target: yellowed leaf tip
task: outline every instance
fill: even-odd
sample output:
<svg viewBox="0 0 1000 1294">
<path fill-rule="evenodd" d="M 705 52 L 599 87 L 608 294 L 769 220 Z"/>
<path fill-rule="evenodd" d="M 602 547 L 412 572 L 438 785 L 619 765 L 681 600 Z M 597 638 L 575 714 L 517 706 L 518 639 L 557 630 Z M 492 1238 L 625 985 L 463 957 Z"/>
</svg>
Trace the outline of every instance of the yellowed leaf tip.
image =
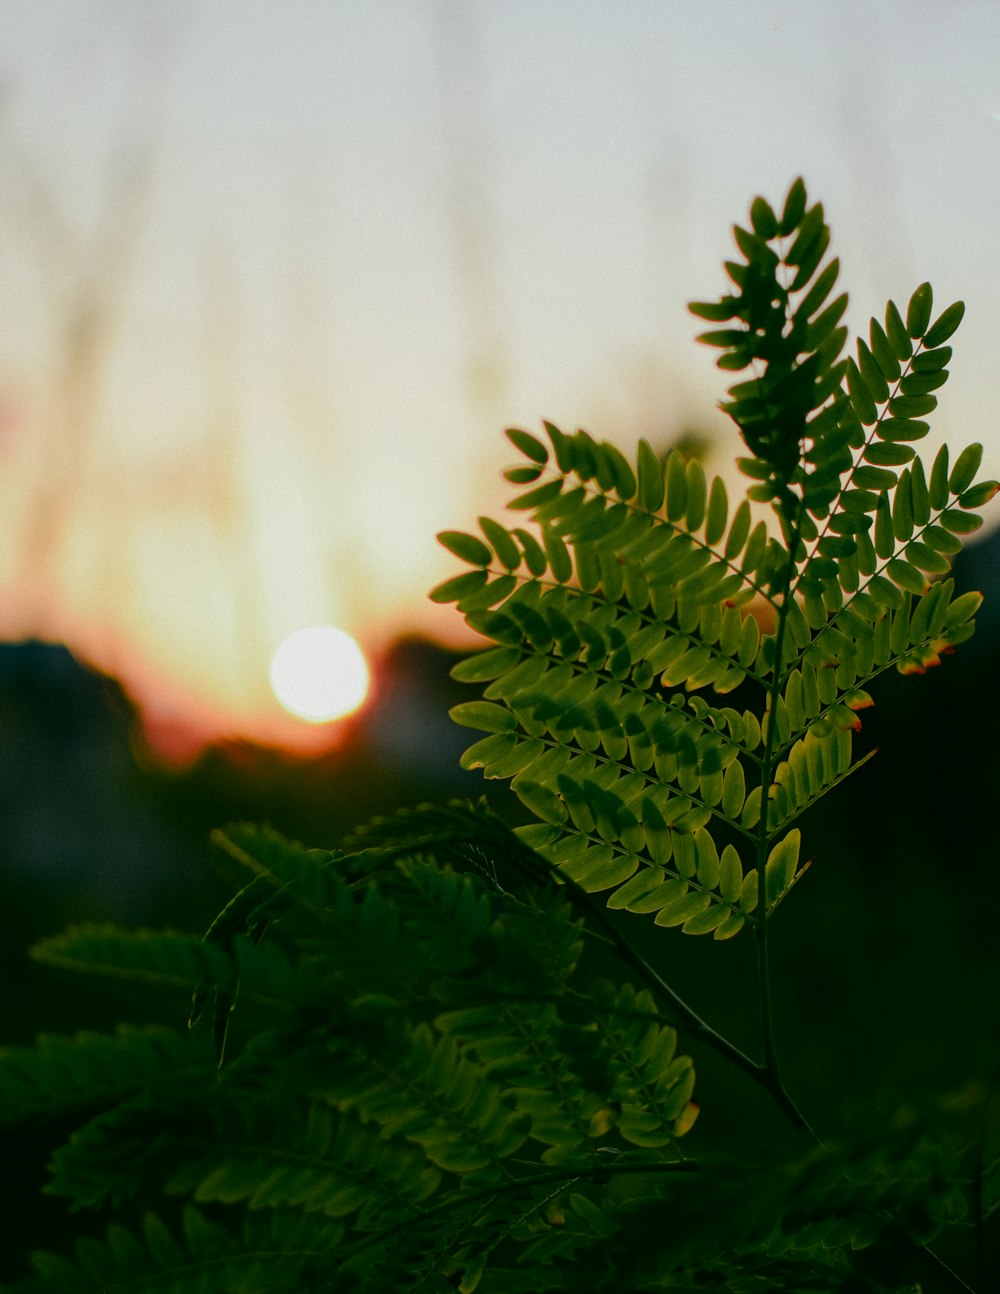
<svg viewBox="0 0 1000 1294">
<path fill-rule="evenodd" d="M 600 1137 L 606 1135 L 613 1125 L 613 1117 L 609 1108 L 601 1108 L 593 1115 L 588 1126 L 588 1132 L 591 1137 Z"/>
<path fill-rule="evenodd" d="M 941 662 L 939 654 L 932 647 L 928 646 L 917 649 L 914 654 L 920 662 L 925 671 L 940 666 Z"/>
<path fill-rule="evenodd" d="M 700 1108 L 695 1102 L 688 1102 L 685 1108 L 675 1121 L 673 1127 L 673 1132 L 676 1137 L 684 1136 L 694 1125 L 700 1113 Z"/>
<path fill-rule="evenodd" d="M 551 1201 L 545 1207 L 544 1214 L 546 1221 L 553 1226 L 565 1226 L 565 1214 L 558 1201 Z"/>
</svg>

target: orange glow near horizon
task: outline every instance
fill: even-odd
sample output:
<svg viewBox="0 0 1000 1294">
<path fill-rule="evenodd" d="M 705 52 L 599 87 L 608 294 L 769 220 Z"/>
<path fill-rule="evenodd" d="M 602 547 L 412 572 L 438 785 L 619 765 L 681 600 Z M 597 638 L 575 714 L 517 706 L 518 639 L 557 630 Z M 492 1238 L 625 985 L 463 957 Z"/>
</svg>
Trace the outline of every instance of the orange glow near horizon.
<svg viewBox="0 0 1000 1294">
<path fill-rule="evenodd" d="M 299 757 L 317 756 L 341 744 L 353 730 L 352 720 L 382 687 L 383 659 L 400 636 L 419 636 L 451 649 L 469 648 L 477 641 L 452 607 L 439 606 L 420 596 L 408 608 L 402 598 L 391 610 L 356 628 L 340 631 L 354 658 L 347 666 L 364 673 L 365 696 L 359 696 L 360 676 L 355 674 L 353 701 L 305 721 L 283 706 L 272 685 L 271 663 L 301 610 L 293 588 L 270 611 L 276 630 L 258 623 L 230 625 L 238 608 L 228 609 L 222 593 L 233 599 L 235 590 L 211 584 L 205 564 L 192 564 L 170 586 L 165 568 L 151 582 L 163 596 L 151 602 L 121 599 L 114 615 L 100 599 L 84 602 L 94 585 L 61 584 L 44 591 L 28 582 L 12 583 L 0 611 L 0 639 L 9 642 L 34 640 L 65 645 L 82 664 L 116 680 L 137 713 L 137 753 L 162 765 L 182 767 L 194 761 L 209 744 L 243 742 L 279 748 Z M 441 549 L 441 565 L 427 586 L 452 573 L 453 559 Z M 207 596 L 199 615 L 197 592 Z M 300 657 L 299 673 L 307 666 Z"/>
<path fill-rule="evenodd" d="M 709 470 L 729 473 L 737 441 L 717 402 L 725 386 L 684 305 L 721 287 L 728 228 L 758 191 L 776 199 L 799 172 L 827 207 L 852 294 L 849 326 L 864 330 L 869 311 L 931 279 L 942 303 L 961 295 L 970 307 L 956 352 L 963 366 L 934 423 L 934 438 L 983 427 L 985 476 L 1000 476 L 1000 438 L 989 417 L 1000 267 L 983 213 L 997 208 L 1000 169 L 979 164 L 997 149 L 993 45 L 974 6 L 930 7 L 917 24 L 880 15 L 879 35 L 903 41 L 905 56 L 883 67 L 862 0 L 840 0 L 719 24 L 717 6 L 573 5 L 303 4 L 290 24 L 277 6 L 251 6 L 239 25 L 218 0 L 189 7 L 52 0 L 6 6 L 0 173 L 0 639 L 57 642 L 123 685 L 154 752 L 184 762 L 211 741 L 247 741 L 307 754 L 350 740 L 352 720 L 306 723 L 282 709 L 268 681 L 273 653 L 301 625 L 337 625 L 360 644 L 379 692 L 381 663 L 394 639 L 418 634 L 458 649 L 474 641 L 454 608 L 430 604 L 427 591 L 457 571 L 434 534 L 504 513 L 505 426 L 583 428 L 631 453 L 640 435 L 660 449 L 692 429 L 719 443 Z M 914 155 L 911 124 L 921 75 L 937 87 L 935 124 Z M 752 133 L 728 128 L 751 114 Z"/>
</svg>

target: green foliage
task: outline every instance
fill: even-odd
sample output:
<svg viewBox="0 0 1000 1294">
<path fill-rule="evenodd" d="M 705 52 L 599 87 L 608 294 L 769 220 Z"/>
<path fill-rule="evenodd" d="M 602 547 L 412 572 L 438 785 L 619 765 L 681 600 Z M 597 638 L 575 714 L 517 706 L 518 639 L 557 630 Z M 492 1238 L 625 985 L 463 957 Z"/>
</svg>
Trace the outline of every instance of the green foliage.
<svg viewBox="0 0 1000 1294">
<path fill-rule="evenodd" d="M 820 1144 L 783 1083 L 771 1019 L 769 936 L 775 912 L 809 867 L 808 809 L 868 760 L 853 745 L 873 680 L 887 670 L 921 674 L 972 635 L 979 594 L 956 595 L 949 564 L 998 485 L 977 480 L 980 446 L 922 461 L 916 450 L 946 375 L 960 303 L 935 316 L 930 285 L 918 286 L 903 312 L 893 302 L 849 355 L 824 213 L 796 180 L 779 214 L 759 197 L 736 236 L 728 295 L 692 306 L 724 371 L 742 374 L 724 404 L 746 446 L 747 497 L 731 508 L 726 484 L 695 461 L 640 441 L 634 460 L 583 431 L 507 432 L 521 460 L 507 472 L 516 526 L 481 517 L 477 535 L 446 531 L 440 541 L 468 568 L 433 591 L 492 644 L 459 664 L 454 675 L 482 692 L 451 713 L 481 734 L 462 762 L 510 785 L 537 821 L 513 830 L 482 803 L 425 807 L 373 822 L 341 851 L 308 850 L 260 827 L 234 826 L 215 839 L 243 883 L 205 935 L 79 927 L 36 947 L 40 961 L 190 1000 L 190 1029 L 124 1027 L 115 1034 L 43 1039 L 0 1055 L 0 1123 L 77 1116 L 79 1128 L 53 1155 L 48 1190 L 95 1220 L 69 1258 L 42 1253 L 14 1291 L 483 1291 L 912 1291 L 927 1279 L 969 1290 L 927 1247 L 943 1228 L 972 1227 L 984 1291 L 983 1227 L 1000 1204 L 1000 1137 L 989 1090 L 972 1084 L 937 1101 L 876 1112 L 859 1128 L 830 1115 Z M 752 930 L 759 974 L 762 1060 L 755 1061 L 705 1021 L 627 937 L 626 913 L 720 941 Z M 790 1134 L 748 1154 L 732 1144 L 692 1157 L 695 1073 L 683 1037 L 713 1049 L 770 1095 Z"/>
<path fill-rule="evenodd" d="M 445 582 L 431 597 L 456 602 L 470 627 L 498 645 L 458 666 L 456 678 L 485 684 L 484 699 L 453 708 L 454 720 L 490 734 L 466 751 L 463 765 L 506 780 L 542 824 L 524 829 L 522 838 L 590 892 L 610 891 L 609 906 L 653 914 L 657 923 L 723 939 L 766 919 L 799 875 L 797 835 L 783 834 L 807 807 L 866 762 L 851 753 L 870 682 L 888 668 L 921 674 L 972 634 L 978 594 L 956 597 L 947 573 L 960 539 L 981 523 L 975 511 L 997 491 L 994 481 L 973 485 L 982 447 L 965 449 L 950 470 L 946 445 L 926 468 L 911 445 L 929 430 L 917 415 L 932 411 L 950 348 L 939 346 L 957 327 L 962 308 L 952 306 L 930 325 L 931 287 L 918 287 L 907 309 L 908 329 L 892 302 L 854 358 L 843 359 L 845 294 L 825 305 L 837 279 L 838 263 L 820 264 L 829 239 L 819 205 L 806 209 L 794 185 L 780 222 L 761 199 L 753 206 L 753 230 L 735 229 L 744 262 L 726 264 L 737 293 L 691 307 L 696 315 L 726 325 L 701 334 L 727 371 L 752 367 L 755 376 L 730 387 L 727 409 L 752 454 L 738 463 L 755 484 L 731 514 L 724 481 L 673 450 L 662 460 L 642 441 L 633 467 L 614 446 L 546 424 L 548 445 L 522 431 L 508 434 L 529 464 L 507 474 L 531 487 L 511 501 L 536 527 L 509 531 L 483 517 L 483 538 L 449 531 L 441 540 L 474 570 Z M 750 510 L 753 501 L 773 504 L 780 537 Z M 712 705 L 700 692 L 723 697 L 738 690 L 747 706 Z"/>
</svg>

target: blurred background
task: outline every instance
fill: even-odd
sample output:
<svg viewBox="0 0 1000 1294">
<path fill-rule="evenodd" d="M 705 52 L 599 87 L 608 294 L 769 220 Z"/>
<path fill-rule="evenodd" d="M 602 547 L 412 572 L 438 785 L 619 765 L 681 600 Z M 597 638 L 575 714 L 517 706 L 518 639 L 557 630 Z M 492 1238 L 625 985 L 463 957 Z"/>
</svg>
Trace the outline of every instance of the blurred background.
<svg viewBox="0 0 1000 1294">
<path fill-rule="evenodd" d="M 939 309 L 960 296 L 969 307 L 927 449 L 981 440 L 985 475 L 1000 477 L 1000 438 L 992 393 L 1000 316 L 1000 8 L 989 0 L 814 0 L 809 4 L 697 0 L 2 0 L 0 55 L 0 606 L 0 1043 L 101 1018 L 24 961 L 31 940 L 79 919 L 203 926 L 227 895 L 211 877 L 207 830 L 232 818 L 264 819 L 311 844 L 332 845 L 358 820 L 397 805 L 483 790 L 456 762 L 470 735 L 448 723 L 449 665 L 466 643 L 452 609 L 431 606 L 425 592 L 456 569 L 433 536 L 503 508 L 504 425 L 583 427 L 630 450 L 640 435 L 662 450 L 683 438 L 726 474 L 735 439 L 716 407 L 726 387 L 684 306 L 722 292 L 732 225 L 760 192 L 777 204 L 798 173 L 827 210 L 856 329 L 929 278 Z M 888 679 L 864 732 L 883 749 L 852 801 L 848 788 L 817 828 L 831 864 L 810 874 L 811 933 L 786 932 L 789 1018 L 811 1011 L 821 1033 L 789 1046 L 804 1082 L 825 1093 L 856 1070 L 857 1057 L 816 1041 L 843 1016 L 887 1083 L 906 1066 L 937 1083 L 993 1033 L 997 982 L 978 885 L 997 849 L 986 809 L 997 788 L 998 543 L 996 506 L 956 572 L 961 583 L 993 592 L 975 641 L 931 679 Z M 368 667 L 368 695 L 347 717 L 307 724 L 279 703 L 270 662 L 290 633 L 314 625 L 336 626 L 360 645 Z M 884 952 L 884 907 L 853 902 L 861 878 L 893 914 L 893 957 Z M 729 1000 L 730 1025 L 753 1045 L 752 1007 Z M 701 984 L 706 970 L 687 940 L 678 974 Z M 717 961 L 719 981 L 744 972 L 736 945 Z M 962 992 L 939 969 L 963 957 Z"/>
</svg>

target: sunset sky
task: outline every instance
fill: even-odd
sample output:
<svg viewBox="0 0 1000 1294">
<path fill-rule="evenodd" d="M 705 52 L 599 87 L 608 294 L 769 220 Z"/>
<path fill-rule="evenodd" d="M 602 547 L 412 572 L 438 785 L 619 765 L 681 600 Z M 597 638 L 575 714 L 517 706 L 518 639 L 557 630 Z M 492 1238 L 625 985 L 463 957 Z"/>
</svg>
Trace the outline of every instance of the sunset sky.
<svg viewBox="0 0 1000 1294">
<path fill-rule="evenodd" d="M 992 0 L 811 0 L 806 4 L 702 0 L 3 0 L 0 96 L 0 635 L 59 639 L 122 678 L 152 713 L 256 737 L 285 733 L 267 679 L 272 652 L 292 630 L 327 623 L 351 632 L 373 658 L 400 631 L 455 632 L 448 611 L 428 606 L 425 591 L 454 568 L 433 536 L 502 506 L 503 426 L 550 420 L 631 446 L 641 434 L 661 444 L 688 427 L 722 435 L 710 465 L 721 470 L 734 445 L 714 406 L 725 388 L 709 354 L 696 346 L 685 302 L 720 292 L 732 225 L 761 191 L 777 203 L 797 173 L 827 208 L 856 327 L 930 278 L 940 307 L 961 296 L 969 308 L 930 441 L 985 442 L 984 474 L 1000 477 L 1000 428 L 991 385 L 1000 346 L 1000 7 Z"/>
</svg>

